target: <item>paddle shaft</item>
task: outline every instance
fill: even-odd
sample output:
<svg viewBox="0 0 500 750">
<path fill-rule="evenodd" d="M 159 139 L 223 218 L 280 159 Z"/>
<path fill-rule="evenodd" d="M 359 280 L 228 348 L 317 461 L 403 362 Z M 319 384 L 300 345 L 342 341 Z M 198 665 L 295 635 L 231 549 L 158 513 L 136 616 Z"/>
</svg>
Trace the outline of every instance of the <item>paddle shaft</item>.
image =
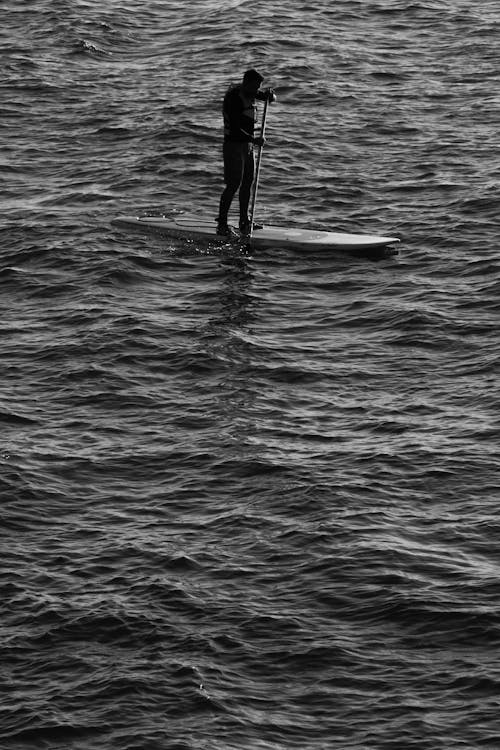
<svg viewBox="0 0 500 750">
<path fill-rule="evenodd" d="M 250 237 L 252 236 L 258 187 L 263 149 L 263 145 L 261 145 L 258 152 L 256 166 L 255 176 L 253 186 L 253 191 L 251 203 L 250 220 Z M 269 103 L 267 98 L 265 99 L 262 120 L 260 138 L 265 138 L 265 131 L 268 105 Z"/>
</svg>

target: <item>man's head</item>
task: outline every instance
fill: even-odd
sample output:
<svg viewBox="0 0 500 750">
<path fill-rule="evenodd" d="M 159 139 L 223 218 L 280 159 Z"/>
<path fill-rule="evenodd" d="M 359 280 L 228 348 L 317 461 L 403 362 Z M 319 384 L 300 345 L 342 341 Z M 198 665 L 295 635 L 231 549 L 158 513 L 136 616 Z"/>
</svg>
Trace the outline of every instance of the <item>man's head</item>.
<svg viewBox="0 0 500 750">
<path fill-rule="evenodd" d="M 243 79 L 242 86 L 245 92 L 249 95 L 255 95 L 258 91 L 264 79 L 264 77 L 254 69 L 248 69 L 244 74 Z"/>
</svg>

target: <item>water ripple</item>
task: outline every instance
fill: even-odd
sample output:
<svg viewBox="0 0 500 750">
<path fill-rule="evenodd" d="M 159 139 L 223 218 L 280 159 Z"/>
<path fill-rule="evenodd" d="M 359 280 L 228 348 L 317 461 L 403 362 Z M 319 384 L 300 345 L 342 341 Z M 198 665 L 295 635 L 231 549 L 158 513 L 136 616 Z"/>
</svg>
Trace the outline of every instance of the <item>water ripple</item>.
<svg viewBox="0 0 500 750">
<path fill-rule="evenodd" d="M 2 362 L 0 481 L 2 500 L 2 659 L 6 688 L 0 737 L 1 748 L 156 750 L 308 748 L 406 748 L 497 747 L 499 673 L 498 562 L 498 295 L 500 271 L 497 255 L 497 9 L 495 3 L 361 3 L 355 0 L 285 8 L 267 0 L 194 0 L 188 12 L 176 2 L 35 2 L 26 7 L 7 2 L 0 44 L 4 57 L 1 258 L 2 309 L 0 346 Z M 215 218 L 221 185 L 221 95 L 249 66 L 261 69 L 279 97 L 270 110 L 257 209 L 264 222 L 401 236 L 398 258 L 372 258 L 272 249 L 250 253 L 126 232 L 110 224 L 116 214 L 200 211 Z"/>
</svg>

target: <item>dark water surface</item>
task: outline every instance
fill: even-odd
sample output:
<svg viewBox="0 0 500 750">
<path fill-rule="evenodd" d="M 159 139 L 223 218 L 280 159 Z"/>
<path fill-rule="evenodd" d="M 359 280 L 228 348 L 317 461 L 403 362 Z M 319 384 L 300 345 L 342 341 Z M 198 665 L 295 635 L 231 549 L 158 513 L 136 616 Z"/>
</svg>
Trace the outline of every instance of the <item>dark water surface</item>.
<svg viewBox="0 0 500 750">
<path fill-rule="evenodd" d="M 500 748 L 499 359 L 499 4 L 458 0 L 300 2 L 197 0 L 181 2 L 13 0 L 2 4 L 0 283 L 1 565 L 0 588 L 2 663 L 1 748 L 67 750 L 384 750 Z M 247 257 L 227 248 L 215 249 L 117 230 L 110 223 L 116 214 L 199 210 L 215 216 L 221 187 L 221 97 L 249 66 L 260 68 L 279 95 L 270 112 L 259 194 L 258 215 L 267 222 L 401 236 L 401 255 L 378 262 L 336 254 L 307 254 L 270 248 Z"/>
</svg>

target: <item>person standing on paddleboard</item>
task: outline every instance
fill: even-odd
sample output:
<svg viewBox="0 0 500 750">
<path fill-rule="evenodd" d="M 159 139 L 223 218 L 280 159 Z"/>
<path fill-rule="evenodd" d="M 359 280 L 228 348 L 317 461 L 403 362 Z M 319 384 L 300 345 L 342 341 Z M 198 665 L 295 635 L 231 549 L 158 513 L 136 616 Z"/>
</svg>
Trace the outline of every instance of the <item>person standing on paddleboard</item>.
<svg viewBox="0 0 500 750">
<path fill-rule="evenodd" d="M 261 148 L 266 140 L 262 137 L 254 135 L 257 105 L 255 100 L 276 102 L 276 95 L 272 89 L 260 90 L 264 77 L 253 68 L 245 72 L 241 84 L 231 86 L 226 93 L 223 103 L 224 133 L 223 154 L 225 188 L 220 199 L 219 214 L 217 218 L 217 234 L 223 236 L 236 236 L 228 224 L 228 213 L 235 194 L 239 190 L 240 221 L 239 226 L 241 234 L 250 234 L 251 230 L 248 210 L 255 171 L 254 144 Z"/>
</svg>

